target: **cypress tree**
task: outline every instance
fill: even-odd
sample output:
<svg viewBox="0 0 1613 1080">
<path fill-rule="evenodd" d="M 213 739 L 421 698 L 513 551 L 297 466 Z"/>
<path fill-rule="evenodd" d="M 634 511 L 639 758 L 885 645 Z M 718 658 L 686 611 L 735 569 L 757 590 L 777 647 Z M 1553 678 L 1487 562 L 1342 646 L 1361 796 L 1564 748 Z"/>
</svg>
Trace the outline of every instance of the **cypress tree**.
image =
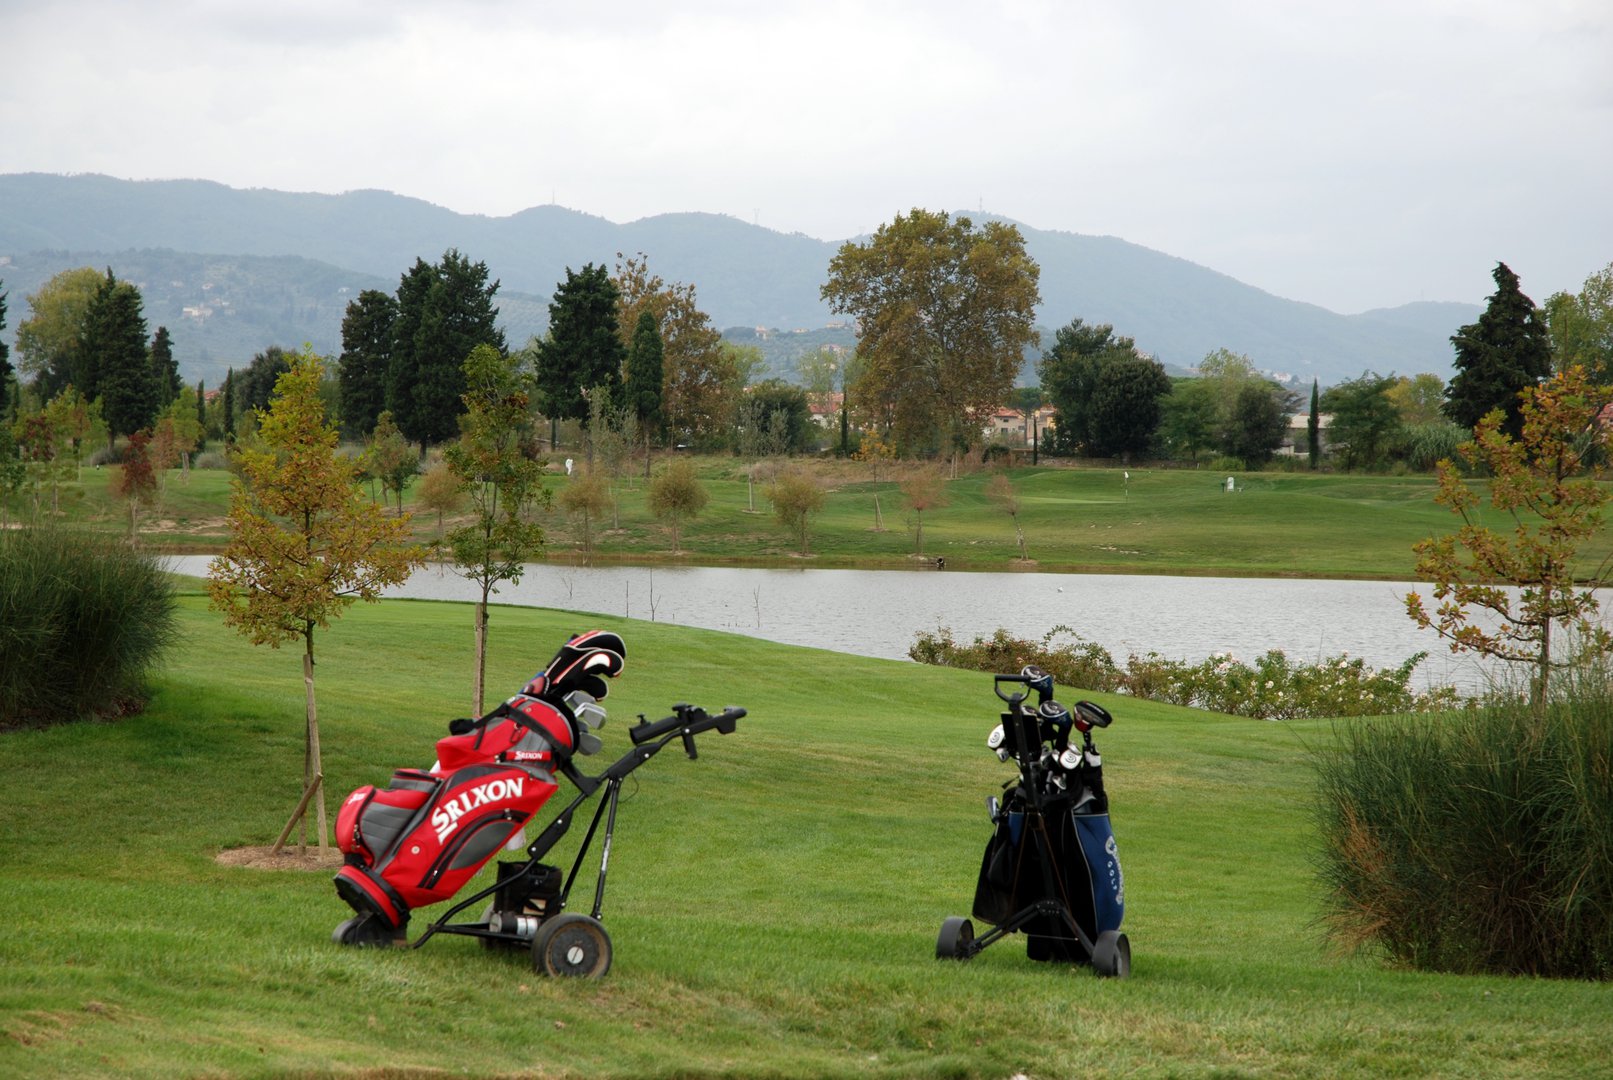
<svg viewBox="0 0 1613 1080">
<path fill-rule="evenodd" d="M 618 332 L 620 291 L 605 267 L 589 263 L 579 273 L 567 268 L 565 280 L 558 286 L 549 305 L 549 333 L 537 348 L 537 384 L 541 411 L 552 419 L 576 419 L 586 427 L 590 413 L 588 391 L 604 386 L 614 399 L 622 383 L 622 368 L 629 355 Z"/>
<path fill-rule="evenodd" d="M 151 427 L 159 410 L 158 391 L 146 345 L 146 327 L 140 293 L 132 284 L 116 280 L 110 268 L 87 313 L 83 353 L 88 370 L 94 374 L 80 390 L 86 400 L 101 397 L 110 439 Z"/>
<path fill-rule="evenodd" d="M 1503 430 L 1517 439 L 1522 423 L 1520 392 L 1539 383 L 1551 373 L 1551 348 L 1547 327 L 1533 301 L 1520 291 L 1518 277 L 1503 263 L 1498 263 L 1492 275 L 1497 287 L 1477 323 L 1461 327 L 1451 339 L 1455 348 L 1457 373 L 1446 387 L 1445 415 L 1460 426 L 1471 429 L 1489 412 L 1499 407 L 1505 414 Z"/>
<path fill-rule="evenodd" d="M 1318 469 L 1320 457 L 1319 410 L 1319 386 L 1317 380 L 1313 379 L 1313 383 L 1307 427 L 1309 466 L 1313 470 Z"/>
<path fill-rule="evenodd" d="M 153 338 L 150 349 L 151 369 L 157 395 L 158 408 L 165 407 L 178 397 L 180 385 L 178 365 L 173 353 L 170 335 L 165 326 L 159 326 Z"/>
</svg>

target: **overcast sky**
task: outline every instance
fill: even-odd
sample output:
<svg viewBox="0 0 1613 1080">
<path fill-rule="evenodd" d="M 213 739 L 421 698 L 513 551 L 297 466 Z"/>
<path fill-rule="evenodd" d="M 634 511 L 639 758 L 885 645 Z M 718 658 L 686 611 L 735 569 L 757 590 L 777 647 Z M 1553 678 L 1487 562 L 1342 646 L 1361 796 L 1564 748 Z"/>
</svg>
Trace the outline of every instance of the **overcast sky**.
<svg viewBox="0 0 1613 1080">
<path fill-rule="evenodd" d="M 205 178 L 236 186 L 328 193 L 378 187 L 465 212 L 502 216 L 549 201 L 622 223 L 662 212 L 705 211 L 833 241 L 857 235 L 911 208 L 993 211 L 1039 228 L 1121 237 L 1211 267 L 1276 294 L 1347 312 L 1420 300 L 1483 301 L 1495 261 L 1507 261 L 1537 303 L 1613 262 L 1613 4 L 1606 0 L 1346 0 L 1342 3 L 1166 0 L 1136 2 L 743 0 L 385 0 L 0 0 L 0 172 L 98 172 L 126 178 Z"/>
</svg>

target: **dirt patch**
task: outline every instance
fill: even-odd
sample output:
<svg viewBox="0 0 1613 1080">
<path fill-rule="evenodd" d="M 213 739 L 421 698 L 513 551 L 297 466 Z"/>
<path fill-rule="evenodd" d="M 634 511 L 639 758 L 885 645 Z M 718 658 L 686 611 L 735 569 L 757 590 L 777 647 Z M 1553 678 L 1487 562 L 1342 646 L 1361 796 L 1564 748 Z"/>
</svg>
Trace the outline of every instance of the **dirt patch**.
<svg viewBox="0 0 1613 1080">
<path fill-rule="evenodd" d="M 221 851 L 216 857 L 216 862 L 223 866 L 268 870 L 309 871 L 328 871 L 341 867 L 344 855 L 338 848 L 330 847 L 322 850 L 312 846 L 301 852 L 294 846 L 288 845 L 275 854 L 271 846 L 234 848 Z"/>
</svg>

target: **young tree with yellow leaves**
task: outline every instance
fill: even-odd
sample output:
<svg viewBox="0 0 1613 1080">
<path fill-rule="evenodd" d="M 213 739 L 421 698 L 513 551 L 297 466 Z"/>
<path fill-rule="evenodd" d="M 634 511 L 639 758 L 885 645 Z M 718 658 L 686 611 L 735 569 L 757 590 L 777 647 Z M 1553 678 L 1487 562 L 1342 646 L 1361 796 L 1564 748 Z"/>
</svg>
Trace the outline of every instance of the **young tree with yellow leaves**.
<svg viewBox="0 0 1613 1080">
<path fill-rule="evenodd" d="M 1436 501 L 1460 515 L 1464 523 L 1457 533 L 1416 543 L 1417 575 L 1434 583 L 1433 598 L 1440 603 L 1432 612 L 1415 590 L 1406 596 L 1407 613 L 1420 627 L 1432 628 L 1449 641 L 1452 651 L 1468 651 L 1534 666 L 1530 697 L 1538 705 L 1546 702 L 1551 673 L 1578 658 L 1613 652 L 1613 638 L 1596 617 L 1599 607 L 1594 589 L 1607 586 L 1613 573 L 1607 560 L 1594 567 L 1581 566 L 1577 557 L 1580 545 L 1600 529 L 1609 492 L 1591 470 L 1592 455 L 1607 439 L 1600 419 L 1611 389 L 1594 383 L 1582 366 L 1576 365 L 1521 393 L 1521 434 L 1515 439 L 1504 430 L 1509 418 L 1499 407 L 1485 416 L 1458 452 L 1467 464 L 1489 472 L 1490 505 L 1512 521 L 1510 533 L 1484 525 L 1479 516 L 1480 495 L 1466 483 L 1456 463 L 1448 459 L 1439 463 Z M 1573 656 L 1554 656 L 1554 628 L 1561 626 L 1572 635 Z M 1474 619 L 1478 610 L 1493 615 L 1493 629 Z"/>
<path fill-rule="evenodd" d="M 317 795 L 318 843 L 327 845 L 326 811 L 314 679 L 314 634 L 358 599 L 377 601 L 385 588 L 401 583 L 422 560 L 418 549 L 408 545 L 408 517 L 389 518 L 356 487 L 354 464 L 337 455 L 338 436 L 319 393 L 324 361 L 307 346 L 277 380 L 268 409 L 260 414 L 257 444 L 235 451 L 242 479 L 236 481 L 228 516 L 231 538 L 225 552 L 210 564 L 208 589 L 213 609 L 223 612 L 224 622 L 258 645 L 302 641 L 306 712 L 305 764 L 302 798 L 275 845 L 277 851 L 300 819 L 304 821 L 302 840 L 306 844 L 306 810 Z"/>
</svg>

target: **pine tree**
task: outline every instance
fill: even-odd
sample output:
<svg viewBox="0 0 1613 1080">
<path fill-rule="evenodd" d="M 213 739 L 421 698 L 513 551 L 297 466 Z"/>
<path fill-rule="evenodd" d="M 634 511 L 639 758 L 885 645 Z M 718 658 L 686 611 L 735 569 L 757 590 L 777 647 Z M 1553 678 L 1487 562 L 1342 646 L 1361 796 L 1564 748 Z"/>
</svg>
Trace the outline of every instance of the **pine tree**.
<svg viewBox="0 0 1613 1080">
<path fill-rule="evenodd" d="M 1551 373 L 1551 350 L 1547 327 L 1533 301 L 1520 291 L 1518 277 L 1503 263 L 1498 263 L 1492 275 L 1497 287 L 1477 323 L 1461 327 L 1451 339 L 1456 351 L 1456 373 L 1446 388 L 1445 414 L 1461 427 L 1473 429 L 1487 413 L 1498 408 L 1504 412 L 1503 432 L 1517 439 L 1522 427 L 1520 392 L 1536 385 Z"/>
</svg>

